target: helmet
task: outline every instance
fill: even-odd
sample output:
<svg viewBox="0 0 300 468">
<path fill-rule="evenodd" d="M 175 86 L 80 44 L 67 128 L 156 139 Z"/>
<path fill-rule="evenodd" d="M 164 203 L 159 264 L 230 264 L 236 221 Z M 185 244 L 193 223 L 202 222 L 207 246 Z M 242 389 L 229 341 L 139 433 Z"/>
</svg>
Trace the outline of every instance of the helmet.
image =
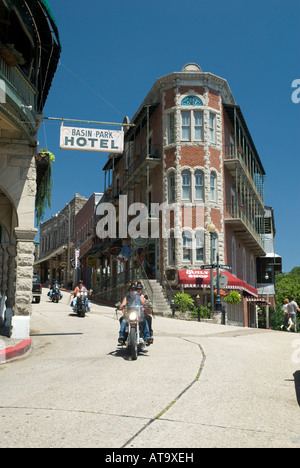
<svg viewBox="0 0 300 468">
<path fill-rule="evenodd" d="M 136 284 L 136 288 L 139 289 L 143 289 L 143 286 L 141 282 L 139 280 Z"/>
<path fill-rule="evenodd" d="M 137 289 L 137 287 L 135 283 L 131 283 L 129 286 L 129 289 Z"/>
</svg>

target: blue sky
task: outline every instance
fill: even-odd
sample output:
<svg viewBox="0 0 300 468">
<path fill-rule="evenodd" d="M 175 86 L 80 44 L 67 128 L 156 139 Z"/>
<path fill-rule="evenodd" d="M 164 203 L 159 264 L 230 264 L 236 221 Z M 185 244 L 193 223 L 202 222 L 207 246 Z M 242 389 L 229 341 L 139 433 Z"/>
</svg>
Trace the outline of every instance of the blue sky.
<svg viewBox="0 0 300 468">
<path fill-rule="evenodd" d="M 285 272 L 300 264 L 300 249 L 298 243 L 300 231 L 300 156 L 300 105 L 292 102 L 292 82 L 300 77 L 299 49 L 300 39 L 300 0 L 243 0 L 150 0 L 107 1 L 49 0 L 58 25 L 63 49 L 60 63 L 44 111 L 44 116 L 114 122 L 122 122 L 125 115 L 133 116 L 157 78 L 175 71 L 180 71 L 186 63 L 196 62 L 205 70 L 227 79 L 235 100 L 242 110 L 267 174 L 265 196 L 266 205 L 274 206 L 277 232 L 276 250 L 283 258 Z M 44 120 L 38 136 L 40 147 L 47 147 L 55 156 L 52 208 L 47 210 L 45 219 L 59 211 L 78 193 L 88 198 L 94 192 L 103 192 L 103 167 L 107 159 L 106 153 L 95 153 L 64 151 L 59 148 L 60 124 Z"/>
</svg>

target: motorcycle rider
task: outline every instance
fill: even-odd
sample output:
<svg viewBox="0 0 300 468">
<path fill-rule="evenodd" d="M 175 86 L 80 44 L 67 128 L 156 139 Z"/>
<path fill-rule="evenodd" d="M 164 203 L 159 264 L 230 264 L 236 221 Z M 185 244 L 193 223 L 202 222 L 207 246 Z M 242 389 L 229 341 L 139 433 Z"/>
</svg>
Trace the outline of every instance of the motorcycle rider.
<svg viewBox="0 0 300 468">
<path fill-rule="evenodd" d="M 120 306 L 119 305 L 119 310 L 121 310 L 125 307 L 126 307 L 129 302 L 137 298 L 141 304 L 145 304 L 145 298 L 140 296 L 138 296 L 137 289 L 137 285 L 134 283 L 132 283 L 129 288 L 129 293 L 123 300 Z M 153 343 L 153 340 L 150 335 L 148 324 L 145 318 L 144 318 L 142 322 L 143 326 L 143 330 L 144 338 L 145 341 L 147 346 L 148 346 Z M 125 334 L 126 322 L 127 324 L 125 317 L 123 317 L 121 323 L 120 331 L 119 336 L 118 343 L 123 345 L 125 342 Z"/>
<path fill-rule="evenodd" d="M 82 280 L 79 280 L 78 286 L 75 289 L 72 294 L 74 298 L 71 304 L 72 309 L 76 309 L 77 301 L 77 296 L 78 292 L 84 291 L 88 292 L 88 291 L 84 285 Z M 88 296 L 86 298 L 86 305 L 87 311 L 90 311 L 90 308 Z"/>
<path fill-rule="evenodd" d="M 59 284 L 56 279 L 53 279 L 52 284 L 50 287 L 50 291 L 48 295 L 49 295 L 49 296 L 52 301 L 52 298 L 54 291 L 56 285 L 59 289 L 59 300 L 60 298 L 61 300 L 62 296 L 60 289 Z"/>
<path fill-rule="evenodd" d="M 149 329 L 152 340 L 153 340 L 153 336 L 152 321 L 151 311 L 146 307 L 145 314 L 145 318 L 148 324 Z M 139 280 L 136 284 L 137 288 L 137 291 L 140 296 L 140 297 L 145 299 L 145 303 L 147 303 L 147 299 L 149 298 L 144 295 L 143 294 L 143 286 L 141 282 Z"/>
</svg>

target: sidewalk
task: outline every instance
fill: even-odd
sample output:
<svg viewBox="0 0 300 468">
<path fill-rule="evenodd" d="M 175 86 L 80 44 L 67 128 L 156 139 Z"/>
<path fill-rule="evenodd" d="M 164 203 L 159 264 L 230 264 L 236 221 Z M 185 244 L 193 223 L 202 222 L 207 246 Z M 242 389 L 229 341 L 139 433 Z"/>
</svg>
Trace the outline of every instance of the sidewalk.
<svg viewBox="0 0 300 468">
<path fill-rule="evenodd" d="M 5 363 L 13 359 L 24 355 L 30 350 L 31 346 L 31 339 L 25 340 L 14 340 L 5 335 L 5 329 L 0 327 L 0 364 Z"/>
</svg>

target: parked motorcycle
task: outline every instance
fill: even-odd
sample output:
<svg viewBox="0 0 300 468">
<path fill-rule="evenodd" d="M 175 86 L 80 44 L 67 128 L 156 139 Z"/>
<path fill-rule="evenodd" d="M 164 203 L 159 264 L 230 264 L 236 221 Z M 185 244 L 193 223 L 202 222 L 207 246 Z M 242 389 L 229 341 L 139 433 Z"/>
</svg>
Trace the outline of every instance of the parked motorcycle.
<svg viewBox="0 0 300 468">
<path fill-rule="evenodd" d="M 137 295 L 136 298 L 130 300 L 126 307 L 123 311 L 124 316 L 122 318 L 126 320 L 125 335 L 126 346 L 133 361 L 138 359 L 138 354 L 144 350 L 146 344 L 144 340 L 143 331 L 144 308 L 139 299 Z M 120 303 L 116 304 L 119 309 Z"/>
</svg>

